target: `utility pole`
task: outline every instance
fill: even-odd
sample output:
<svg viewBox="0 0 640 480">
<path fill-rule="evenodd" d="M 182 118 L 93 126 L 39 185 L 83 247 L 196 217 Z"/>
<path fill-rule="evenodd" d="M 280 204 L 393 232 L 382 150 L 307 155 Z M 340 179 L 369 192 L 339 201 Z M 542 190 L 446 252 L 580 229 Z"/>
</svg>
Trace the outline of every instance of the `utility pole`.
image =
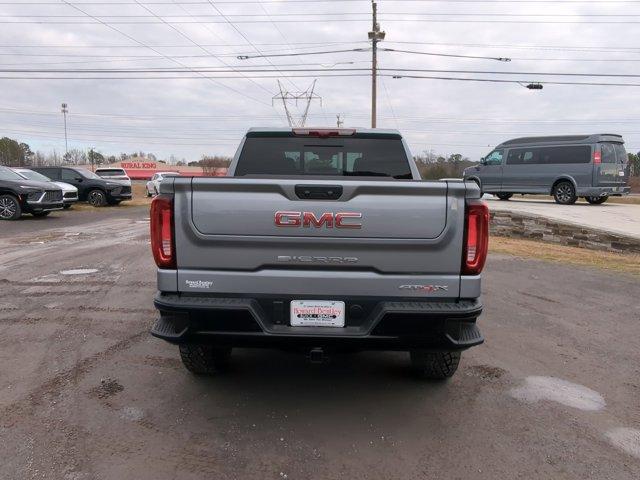
<svg viewBox="0 0 640 480">
<path fill-rule="evenodd" d="M 67 123 L 66 118 L 68 111 L 68 107 L 67 103 L 62 103 L 61 106 L 61 111 L 63 114 L 64 119 L 65 141 L 65 160 L 69 161 L 68 160 L 68 150 L 67 129 Z"/>
<path fill-rule="evenodd" d="M 376 129 L 377 119 L 377 43 L 381 41 L 385 38 L 385 31 L 380 31 L 380 27 L 377 21 L 377 6 L 376 2 L 372 0 L 373 21 L 372 22 L 372 31 L 368 32 L 368 37 L 372 44 L 372 97 L 371 120 L 371 127 Z"/>
</svg>

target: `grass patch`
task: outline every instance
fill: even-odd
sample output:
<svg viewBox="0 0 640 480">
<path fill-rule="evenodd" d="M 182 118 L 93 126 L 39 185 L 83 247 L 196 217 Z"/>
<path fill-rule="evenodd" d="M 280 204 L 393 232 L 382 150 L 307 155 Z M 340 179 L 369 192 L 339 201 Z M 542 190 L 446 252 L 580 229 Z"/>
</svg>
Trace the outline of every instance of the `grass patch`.
<svg viewBox="0 0 640 480">
<path fill-rule="evenodd" d="M 582 248 L 528 240 L 492 236 L 490 240 L 490 252 L 495 253 L 512 255 L 525 258 L 530 258 L 575 265 L 628 273 L 640 276 L 640 254 L 631 253 L 627 254 L 590 250 Z"/>
</svg>

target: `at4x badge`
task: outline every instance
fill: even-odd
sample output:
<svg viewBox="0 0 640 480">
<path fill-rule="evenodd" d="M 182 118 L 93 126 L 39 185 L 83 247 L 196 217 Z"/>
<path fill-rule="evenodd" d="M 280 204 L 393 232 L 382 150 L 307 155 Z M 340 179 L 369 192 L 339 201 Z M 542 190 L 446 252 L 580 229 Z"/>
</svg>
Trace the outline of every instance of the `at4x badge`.
<svg viewBox="0 0 640 480">
<path fill-rule="evenodd" d="M 433 293 L 439 291 L 447 291 L 449 286 L 443 285 L 420 285 L 414 284 L 416 285 L 402 285 L 398 288 L 402 290 L 417 291 L 427 293 Z"/>
</svg>

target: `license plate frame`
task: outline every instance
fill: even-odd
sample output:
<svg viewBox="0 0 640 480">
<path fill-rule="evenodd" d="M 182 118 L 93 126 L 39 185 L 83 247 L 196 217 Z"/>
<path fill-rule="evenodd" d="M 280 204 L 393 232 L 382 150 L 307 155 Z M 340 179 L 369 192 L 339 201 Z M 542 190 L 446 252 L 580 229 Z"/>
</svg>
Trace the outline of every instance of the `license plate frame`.
<svg viewBox="0 0 640 480">
<path fill-rule="evenodd" d="M 332 300 L 292 300 L 290 303 L 290 326 L 295 327 L 320 327 L 341 328 L 345 328 L 345 302 Z"/>
</svg>

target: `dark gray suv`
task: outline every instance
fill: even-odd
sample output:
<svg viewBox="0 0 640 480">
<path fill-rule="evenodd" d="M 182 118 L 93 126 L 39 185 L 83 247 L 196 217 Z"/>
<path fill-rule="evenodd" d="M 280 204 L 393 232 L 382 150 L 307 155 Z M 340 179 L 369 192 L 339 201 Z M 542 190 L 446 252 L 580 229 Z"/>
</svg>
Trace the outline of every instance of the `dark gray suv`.
<svg viewBox="0 0 640 480">
<path fill-rule="evenodd" d="M 465 169 L 463 178 L 477 182 L 483 193 L 492 193 L 502 200 L 507 200 L 515 194 L 538 194 L 553 195 L 558 204 L 574 204 L 579 197 L 584 197 L 590 204 L 600 204 L 605 202 L 609 196 L 627 195 L 631 189 L 628 185 L 630 168 L 622 137 L 614 134 L 596 134 L 566 136 L 532 137 L 513 139 L 499 145 L 481 161 L 479 165 Z"/>
</svg>

